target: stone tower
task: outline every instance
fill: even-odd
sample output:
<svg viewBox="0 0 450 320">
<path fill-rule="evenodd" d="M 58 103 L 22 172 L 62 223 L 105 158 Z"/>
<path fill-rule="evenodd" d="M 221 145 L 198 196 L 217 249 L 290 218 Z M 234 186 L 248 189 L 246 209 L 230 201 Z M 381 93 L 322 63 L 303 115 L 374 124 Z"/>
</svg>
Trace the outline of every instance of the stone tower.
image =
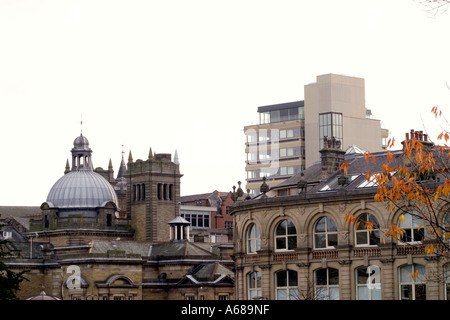
<svg viewBox="0 0 450 320">
<path fill-rule="evenodd" d="M 140 241 L 153 241 L 157 242 L 170 240 L 169 234 L 167 228 L 168 223 L 178 216 L 180 201 L 180 179 L 182 175 L 179 170 L 178 156 L 175 153 L 175 158 L 172 162 L 171 154 L 154 154 L 150 148 L 148 159 L 144 161 L 139 159 L 134 161 L 130 150 L 127 166 L 127 172 L 126 176 L 127 182 L 126 194 L 127 200 L 127 214 L 135 231 L 135 240 Z"/>
</svg>

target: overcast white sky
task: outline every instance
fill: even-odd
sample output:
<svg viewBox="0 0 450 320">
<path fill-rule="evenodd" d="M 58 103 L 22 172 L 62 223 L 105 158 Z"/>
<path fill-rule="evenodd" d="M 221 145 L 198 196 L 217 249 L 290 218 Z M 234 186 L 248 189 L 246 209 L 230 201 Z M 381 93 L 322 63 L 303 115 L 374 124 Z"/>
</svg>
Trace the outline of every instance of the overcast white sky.
<svg viewBox="0 0 450 320">
<path fill-rule="evenodd" d="M 0 0 L 0 173 L 0 205 L 25 205 L 38 206 L 45 201 L 50 188 L 61 177 L 74 140 L 80 133 L 80 114 L 83 118 L 83 133 L 90 141 L 95 167 L 107 168 L 110 157 L 117 174 L 123 143 L 126 159 L 130 149 L 135 160 L 147 158 L 150 147 L 157 153 L 173 153 L 177 148 L 183 174 L 181 195 L 230 190 L 238 180 L 245 181 L 244 125 L 257 122 L 257 106 L 304 100 L 303 86 L 316 80 L 317 75 L 334 73 L 365 78 L 366 105 L 399 142 L 410 129 L 427 130 L 435 139 L 440 129 L 429 111 L 438 104 L 444 112 L 449 110 L 450 94 L 446 81 L 450 83 L 449 42 L 450 12 L 431 15 L 415 0 L 340 0 L 302 1 L 228 0 L 102 1 L 94 0 L 82 1 Z"/>
</svg>

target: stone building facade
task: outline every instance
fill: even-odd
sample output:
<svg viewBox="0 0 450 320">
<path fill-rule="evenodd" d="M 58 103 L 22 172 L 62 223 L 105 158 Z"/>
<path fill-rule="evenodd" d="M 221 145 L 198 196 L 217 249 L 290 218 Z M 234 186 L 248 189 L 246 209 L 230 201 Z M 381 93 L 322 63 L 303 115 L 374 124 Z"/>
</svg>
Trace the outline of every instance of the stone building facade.
<svg viewBox="0 0 450 320">
<path fill-rule="evenodd" d="M 0 236 L 10 241 L 3 248 L 11 254 L 3 261 L 14 271 L 30 270 L 25 275 L 29 281 L 22 282 L 17 297 L 24 299 L 41 296 L 42 291 L 49 296 L 67 300 L 126 300 L 161 299 L 234 299 L 234 275 L 231 271 L 233 263 L 228 252 L 207 244 L 192 244 L 184 237 L 186 226 L 179 216 L 180 194 L 180 175 L 177 154 L 172 161 L 171 154 L 153 154 L 151 150 L 147 160 L 133 160 L 131 151 L 126 165 L 123 156 L 117 178 L 110 163 L 107 170 L 93 167 L 92 154 L 87 138 L 81 134 L 74 142 L 71 167 L 68 160 L 64 174 L 52 187 L 47 198 L 38 211 L 21 208 L 7 208 L 8 216 L 3 221 L 5 225 L 0 231 Z"/>
<path fill-rule="evenodd" d="M 389 300 L 450 299 L 450 261 L 446 258 L 427 255 L 424 250 L 424 245 L 434 240 L 427 226 L 419 227 L 419 222 L 409 213 L 404 214 L 405 222 L 399 225 L 405 229 L 405 238 L 398 240 L 383 236 L 391 224 L 399 222 L 400 210 L 389 212 L 386 203 L 373 201 L 377 186 L 366 181 L 365 171 L 380 172 L 382 163 L 386 160 L 386 152 L 373 153 L 377 161 L 367 163 L 362 153 L 344 153 L 330 144 L 321 151 L 322 159 L 300 174 L 295 176 L 257 198 L 239 202 L 231 209 L 234 220 L 234 250 L 236 274 L 236 299 L 379 299 Z M 444 224 L 450 220 L 450 207 L 443 203 L 437 218 Z M 337 169 L 343 160 L 351 164 L 346 177 Z M 344 218 L 346 213 L 351 213 L 360 223 L 350 224 Z M 402 163 L 403 152 L 399 150 L 394 152 L 394 162 Z M 297 194 L 292 196 L 281 196 L 287 188 L 297 189 Z M 362 226 L 369 220 L 375 224 L 372 232 Z M 401 207 L 412 213 L 413 204 L 404 202 Z"/>
</svg>

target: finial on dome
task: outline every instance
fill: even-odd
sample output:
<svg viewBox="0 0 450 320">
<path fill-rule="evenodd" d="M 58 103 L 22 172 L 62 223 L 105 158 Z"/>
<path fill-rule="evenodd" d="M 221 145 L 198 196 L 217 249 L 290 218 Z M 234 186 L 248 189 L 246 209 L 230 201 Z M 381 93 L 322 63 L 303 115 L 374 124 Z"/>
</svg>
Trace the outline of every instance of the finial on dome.
<svg viewBox="0 0 450 320">
<path fill-rule="evenodd" d="M 69 161 L 67 158 L 65 169 L 64 174 L 68 174 L 66 173 L 70 172 L 70 168 Z"/>
</svg>

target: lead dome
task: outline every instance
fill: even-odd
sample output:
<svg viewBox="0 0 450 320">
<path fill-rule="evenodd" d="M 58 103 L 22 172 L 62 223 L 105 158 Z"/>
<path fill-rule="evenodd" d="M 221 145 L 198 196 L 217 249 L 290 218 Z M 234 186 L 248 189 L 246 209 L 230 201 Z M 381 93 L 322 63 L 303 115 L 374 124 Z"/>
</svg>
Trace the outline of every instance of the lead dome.
<svg viewBox="0 0 450 320">
<path fill-rule="evenodd" d="M 104 207 L 108 203 L 112 202 L 118 208 L 118 197 L 112 185 L 101 175 L 93 171 L 92 159 L 91 157 L 92 151 L 89 147 L 89 142 L 82 134 L 74 140 L 74 146 L 72 150 L 72 169 L 68 172 L 55 183 L 50 190 L 46 201 L 50 208 L 58 208 L 60 217 L 75 213 L 93 217 L 97 216 L 97 208 Z"/>
</svg>

